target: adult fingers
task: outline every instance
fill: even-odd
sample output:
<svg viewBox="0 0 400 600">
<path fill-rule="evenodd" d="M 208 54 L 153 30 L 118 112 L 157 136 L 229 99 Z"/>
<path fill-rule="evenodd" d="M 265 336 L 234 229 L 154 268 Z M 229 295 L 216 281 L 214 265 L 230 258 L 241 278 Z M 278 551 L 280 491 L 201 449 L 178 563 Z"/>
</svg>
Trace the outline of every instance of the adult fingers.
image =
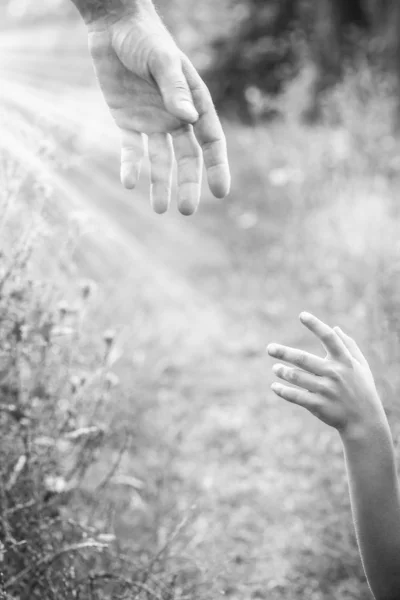
<svg viewBox="0 0 400 600">
<path fill-rule="evenodd" d="M 202 157 L 200 148 L 193 133 L 193 129 L 190 124 L 179 129 L 172 133 L 174 151 L 177 164 L 178 196 L 178 208 L 181 213 L 185 215 L 191 215 L 196 211 L 199 204 L 201 188 L 202 162 Z"/>
<path fill-rule="evenodd" d="M 166 108 L 168 112 L 180 119 L 188 123 L 194 123 L 199 117 L 198 113 L 194 105 L 192 95 L 187 81 L 182 69 L 182 65 L 181 54 L 178 49 L 173 47 L 167 50 L 160 48 L 156 46 L 149 60 L 149 64 L 150 72 L 158 86 Z"/>
<path fill-rule="evenodd" d="M 332 357 L 343 360 L 349 360 L 351 357 L 346 347 L 341 339 L 333 329 L 316 317 L 306 312 L 302 312 L 300 316 L 301 321 L 322 343 L 327 351 Z"/>
<path fill-rule="evenodd" d="M 271 385 L 271 389 L 280 397 L 292 403 L 296 404 L 305 408 L 313 412 L 318 412 L 320 405 L 320 400 L 318 395 L 309 392 L 301 389 L 297 388 L 290 387 L 277 382 L 275 382 Z"/>
<path fill-rule="evenodd" d="M 327 364 L 325 360 L 319 357 L 304 351 L 289 347 L 273 343 L 268 345 L 267 350 L 269 355 L 271 356 L 292 364 L 310 373 L 321 376 L 328 374 Z"/>
<path fill-rule="evenodd" d="M 150 164 L 150 174 L 151 182 L 150 199 L 153 210 L 157 213 L 161 214 L 167 211 L 170 203 L 172 180 L 173 156 L 173 150 L 171 138 L 169 134 L 151 134 L 148 140 L 148 148 Z"/>
<path fill-rule="evenodd" d="M 341 339 L 347 348 L 354 358 L 360 362 L 365 364 L 367 361 L 355 340 L 342 331 L 340 327 L 336 326 L 335 325 L 334 330 Z"/>
<path fill-rule="evenodd" d="M 198 141 L 203 151 L 204 160 L 207 172 L 208 183 L 211 191 L 218 198 L 224 198 L 229 192 L 231 180 L 229 168 L 225 135 L 213 104 L 209 90 L 187 57 L 182 54 L 183 71 L 187 79 L 192 95 L 194 103 L 199 115 L 198 119 L 194 125 L 194 130 Z"/>
<path fill-rule="evenodd" d="M 289 383 L 314 393 L 322 393 L 325 391 L 324 380 L 322 377 L 313 375 L 299 369 L 288 367 L 284 365 L 278 364 L 273 366 L 273 372 L 280 378 L 288 382 Z"/>
<path fill-rule="evenodd" d="M 142 160 L 144 155 L 143 135 L 135 131 L 122 130 L 121 151 L 121 169 L 120 171 L 121 181 L 125 188 L 129 189 L 133 189 L 136 185 L 139 178 Z"/>
</svg>

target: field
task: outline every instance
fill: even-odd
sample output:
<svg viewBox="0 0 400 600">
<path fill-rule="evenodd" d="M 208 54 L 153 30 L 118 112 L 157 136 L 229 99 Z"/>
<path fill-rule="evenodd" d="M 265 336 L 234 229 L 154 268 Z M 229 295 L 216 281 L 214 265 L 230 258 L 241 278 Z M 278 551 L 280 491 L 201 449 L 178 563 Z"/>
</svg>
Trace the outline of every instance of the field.
<svg viewBox="0 0 400 600">
<path fill-rule="evenodd" d="M 70 72 L 68 59 L 56 66 L 50 64 L 43 90 L 33 88 L 40 75 L 33 71 L 31 83 L 21 78 L 29 101 L 23 103 L 16 80 L 8 106 L 20 97 L 18 111 L 23 123 L 34 121 L 39 112 L 46 117 L 45 135 L 69 167 L 45 177 L 52 189 L 45 215 L 51 224 L 41 256 L 32 266 L 37 277 L 56 280 L 68 300 L 81 279 L 94 281 L 98 290 L 88 312 L 87 339 L 100 340 L 103 331 L 112 328 L 116 336 L 112 368 L 120 383 L 106 414 L 115 423 L 122 424 L 134 439 L 102 495 L 92 493 L 119 451 L 110 445 L 101 452 L 67 511 L 85 515 L 87 505 L 106 515 L 119 551 L 136 556 L 153 551 L 166 573 L 197 581 L 191 598 L 269 599 L 362 600 L 370 598 L 355 544 L 339 437 L 307 413 L 276 398 L 270 390 L 272 364 L 264 349 L 272 340 L 321 352 L 313 339 L 303 331 L 297 317 L 301 310 L 313 312 L 333 325 L 338 324 L 357 339 L 369 359 L 390 418 L 397 448 L 400 439 L 398 352 L 400 335 L 399 282 L 399 142 L 391 133 L 391 101 L 385 81 L 375 80 L 367 68 L 347 79 L 332 99 L 332 107 L 342 115 L 341 126 L 305 128 L 298 119 L 305 87 L 303 78 L 295 82 L 281 99 L 285 109 L 285 120 L 252 128 L 225 122 L 233 180 L 231 196 L 220 202 L 211 197 L 205 184 L 199 213 L 189 219 L 179 215 L 174 207 L 163 217 L 152 214 L 148 201 L 148 180 L 145 172 L 137 191 L 124 192 L 118 181 L 118 139 L 93 81 L 85 83 L 91 66 L 83 58 L 79 72 Z M 61 256 L 59 239 L 71 232 L 73 249 L 66 264 Z M 180 598 L 168 589 L 135 598 Z M 55 87 L 52 69 L 66 70 L 65 84 Z M 36 160 L 21 151 L 21 163 L 38 172 Z"/>
</svg>

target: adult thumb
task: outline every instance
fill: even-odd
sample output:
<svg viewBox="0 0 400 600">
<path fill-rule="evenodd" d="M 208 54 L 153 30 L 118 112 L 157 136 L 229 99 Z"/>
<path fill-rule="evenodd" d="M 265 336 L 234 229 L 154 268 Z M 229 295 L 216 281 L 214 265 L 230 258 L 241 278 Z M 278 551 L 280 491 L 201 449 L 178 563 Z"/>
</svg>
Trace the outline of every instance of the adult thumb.
<svg viewBox="0 0 400 600">
<path fill-rule="evenodd" d="M 164 102 L 167 111 L 179 119 L 192 124 L 198 120 L 199 115 L 194 105 L 191 92 L 185 76 L 182 70 L 181 58 L 178 51 L 174 52 L 157 49 L 154 53 L 150 62 L 150 71 L 158 86 Z"/>
</svg>

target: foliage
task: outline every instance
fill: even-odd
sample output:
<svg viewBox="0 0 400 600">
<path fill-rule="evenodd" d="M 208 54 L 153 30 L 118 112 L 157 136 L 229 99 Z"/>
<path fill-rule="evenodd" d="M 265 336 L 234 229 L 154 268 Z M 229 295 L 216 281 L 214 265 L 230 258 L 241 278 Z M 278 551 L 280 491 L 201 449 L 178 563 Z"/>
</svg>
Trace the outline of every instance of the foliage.
<svg viewBox="0 0 400 600">
<path fill-rule="evenodd" d="M 189 48 L 192 55 L 196 56 L 193 44 L 198 50 L 198 63 L 212 92 L 219 113 L 249 123 L 283 117 L 279 96 L 298 73 L 312 62 L 318 73 L 313 94 L 332 87 L 345 69 L 352 65 L 357 69 L 366 60 L 383 72 L 397 73 L 398 56 L 397 5 L 391 0 L 384 3 L 352 1 L 344 2 L 305 0 L 227 0 L 216 7 L 210 2 L 202 3 L 202 10 L 193 11 L 191 3 L 174 0 L 166 13 L 168 25 L 176 32 L 183 45 Z"/>
<path fill-rule="evenodd" d="M 0 593 L 1 599 L 126 598 L 134 595 L 137 599 L 203 597 L 201 575 L 198 569 L 179 565 L 179 556 L 166 556 L 176 548 L 190 519 L 181 514 L 177 525 L 172 518 L 150 526 L 150 538 L 158 535 L 157 528 L 161 526 L 167 531 L 161 548 L 149 542 L 148 526 L 137 525 L 135 533 L 139 540 L 125 548 L 115 535 L 112 515 L 124 506 L 124 518 L 129 520 L 131 495 L 140 497 L 146 483 L 122 470 L 128 455 L 142 451 L 141 467 L 147 476 L 146 487 L 156 489 L 151 510 L 158 510 L 156 497 L 161 493 L 151 466 L 152 458 L 145 459 L 146 448 L 154 435 L 139 404 L 128 399 L 131 422 L 128 428 L 120 413 L 114 414 L 113 405 L 125 395 L 112 368 L 119 355 L 116 345 L 116 331 L 108 328 L 102 336 L 98 323 L 93 332 L 88 321 L 97 286 L 91 281 L 74 282 L 72 290 L 62 273 L 63 246 L 68 246 L 69 233 L 58 231 L 54 211 L 47 212 L 47 203 L 54 195 L 36 175 L 4 151 L 1 157 L 2 198 L 0 227 L 3 233 L 0 263 Z M 46 259 L 44 272 L 58 273 L 58 284 L 38 278 L 38 266 L 50 249 L 53 255 L 53 263 Z M 23 142 L 35 148 L 35 137 Z M 43 160 L 56 162 L 58 157 L 47 155 Z M 51 228 L 53 236 L 45 235 Z"/>
<path fill-rule="evenodd" d="M 276 110 L 267 107 L 257 112 L 255 93 L 275 96 L 282 91 L 285 83 L 293 78 L 299 66 L 298 45 L 295 41 L 295 35 L 298 23 L 295 0 L 260 2 L 256 0 L 245 2 L 239 1 L 233 3 L 232 9 L 240 16 L 232 31 L 225 32 L 214 40 L 212 44 L 213 58 L 211 66 L 206 75 L 206 79 L 211 91 L 218 110 L 222 111 L 226 114 L 235 114 L 245 122 L 252 122 L 256 116 L 266 118 L 276 117 Z"/>
<path fill-rule="evenodd" d="M 352 526 L 340 439 L 305 412 L 277 401 L 268 390 L 271 374 L 264 350 L 266 343 L 274 340 L 319 351 L 297 325 L 297 313 L 307 308 L 356 337 L 371 363 L 392 426 L 397 454 L 399 450 L 399 229 L 398 188 L 400 177 L 398 146 L 388 117 L 395 101 L 391 82 L 363 64 L 356 74 L 350 71 L 324 108 L 338 126 L 305 129 L 294 119 L 305 84 L 297 78 L 278 100 L 288 119 L 255 128 L 225 122 L 234 185 L 228 202 L 215 203 L 205 193 L 199 214 L 188 222 L 171 214 L 159 221 L 149 211 L 146 185 L 131 198 L 121 191 L 100 121 L 95 121 L 93 145 L 98 153 L 94 167 L 81 164 L 79 185 L 86 204 L 106 227 L 97 229 L 94 247 L 100 275 L 97 295 L 88 287 L 48 266 L 64 244 L 53 203 L 46 217 L 25 225 L 30 206 L 49 194 L 46 185 L 24 171 L 25 153 L 3 162 L 5 201 L 15 202 L 2 231 L 3 266 L 7 275 L 0 298 L 2 336 L 0 344 L 4 384 L 0 426 L 1 474 L 6 505 L 2 510 L 1 535 L 8 534 L 2 569 L 8 592 L 19 598 L 136 597 L 140 600 L 225 597 L 251 599 L 369 600 Z M 203 18 L 203 27 L 223 3 L 205 2 L 206 11 L 194 11 L 190 2 L 178 2 L 190 16 L 187 37 Z M 129 325 L 129 346 L 119 362 L 119 323 Z M 45 275 L 37 276 L 37 263 L 45 259 Z M 108 227 L 117 233 L 111 241 L 102 235 Z M 77 173 L 68 172 L 66 178 L 73 186 Z M 93 187 L 84 187 L 86 174 Z M 55 146 L 64 144 L 57 133 Z"/>
</svg>

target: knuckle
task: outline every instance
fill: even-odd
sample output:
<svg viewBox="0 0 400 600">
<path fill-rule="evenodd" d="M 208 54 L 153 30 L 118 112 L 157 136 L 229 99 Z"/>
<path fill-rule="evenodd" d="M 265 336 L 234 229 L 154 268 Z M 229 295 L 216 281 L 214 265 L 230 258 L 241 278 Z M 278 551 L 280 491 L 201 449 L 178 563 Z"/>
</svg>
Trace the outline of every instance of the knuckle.
<svg viewBox="0 0 400 600">
<path fill-rule="evenodd" d="M 282 348 L 278 346 L 278 347 L 275 348 L 274 352 L 274 356 L 277 358 L 284 358 L 284 352 L 283 348 Z"/>
<path fill-rule="evenodd" d="M 199 177 L 198 173 L 196 168 L 193 168 L 193 163 L 194 159 L 193 158 L 186 160 L 186 159 L 178 162 L 178 171 L 177 176 L 178 186 L 186 183 L 193 183 L 198 181 Z"/>
<path fill-rule="evenodd" d="M 176 79 L 176 80 L 172 82 L 171 86 L 174 91 L 179 92 L 186 99 L 190 99 L 191 101 L 191 95 L 190 97 L 189 89 L 186 83 L 183 79 Z"/>
<path fill-rule="evenodd" d="M 317 391 L 322 395 L 330 397 L 335 396 L 336 392 L 336 387 L 332 381 L 330 380 L 325 380 L 320 382 L 320 389 Z"/>
<path fill-rule="evenodd" d="M 330 380 L 336 383 L 338 383 L 342 381 L 344 376 L 344 368 L 339 364 L 335 364 L 328 367 L 328 376 Z"/>
<path fill-rule="evenodd" d="M 288 371 L 288 379 L 291 383 L 296 384 L 299 382 L 299 374 L 296 370 L 292 369 L 291 369 L 289 370 Z"/>
<path fill-rule="evenodd" d="M 298 404 L 302 403 L 301 402 L 301 392 L 298 390 L 294 390 L 291 394 L 290 400 L 295 403 Z"/>
<path fill-rule="evenodd" d="M 154 184 L 158 184 L 163 183 L 167 188 L 169 184 L 169 170 L 165 169 L 162 167 L 157 167 L 157 165 L 153 165 L 151 169 L 150 178 L 151 183 Z"/>
<path fill-rule="evenodd" d="M 180 72 L 180 60 L 178 55 L 171 49 L 162 45 L 155 44 L 148 56 L 148 63 L 150 70 L 154 76 L 158 77 L 167 74 L 171 75 L 176 71 Z"/>
<path fill-rule="evenodd" d="M 149 55 L 150 61 L 154 66 L 159 65 L 165 68 L 168 67 L 172 67 L 176 64 L 178 56 L 168 47 L 159 40 L 159 44 L 155 43 Z"/>
<path fill-rule="evenodd" d="M 219 149 L 225 150 L 226 142 L 223 136 L 220 135 L 220 132 L 215 132 L 212 139 L 208 141 L 203 142 L 202 146 L 203 150 L 205 153 L 209 153 L 214 152 L 216 148 L 220 147 Z"/>
<path fill-rule="evenodd" d="M 326 377 L 332 380 L 335 380 L 337 376 L 337 370 L 335 365 L 333 364 L 327 364 L 325 368 L 325 373 Z"/>
<path fill-rule="evenodd" d="M 324 332 L 321 336 L 321 340 L 324 342 L 330 342 L 334 339 L 335 335 L 333 331 L 334 330 L 332 330 Z"/>
<path fill-rule="evenodd" d="M 178 164 L 181 168 L 186 165 L 190 165 L 195 162 L 199 161 L 201 158 L 201 150 L 198 148 L 194 147 L 189 150 L 191 151 L 180 155 L 178 155 L 177 160 Z"/>
<path fill-rule="evenodd" d="M 202 148 L 205 160 L 208 168 L 218 167 L 226 163 L 226 147 L 220 138 L 216 138 L 213 140 L 202 144 Z"/>
<path fill-rule="evenodd" d="M 287 368 L 282 365 L 280 365 L 275 367 L 275 372 L 281 379 L 287 379 Z"/>
<path fill-rule="evenodd" d="M 172 165 L 172 154 L 165 146 L 149 144 L 148 149 L 148 154 L 150 161 L 152 167 L 164 166 L 166 167 Z"/>
<path fill-rule="evenodd" d="M 301 352 L 298 356 L 296 363 L 299 367 L 303 367 L 307 366 L 307 355 L 303 352 Z"/>
</svg>

